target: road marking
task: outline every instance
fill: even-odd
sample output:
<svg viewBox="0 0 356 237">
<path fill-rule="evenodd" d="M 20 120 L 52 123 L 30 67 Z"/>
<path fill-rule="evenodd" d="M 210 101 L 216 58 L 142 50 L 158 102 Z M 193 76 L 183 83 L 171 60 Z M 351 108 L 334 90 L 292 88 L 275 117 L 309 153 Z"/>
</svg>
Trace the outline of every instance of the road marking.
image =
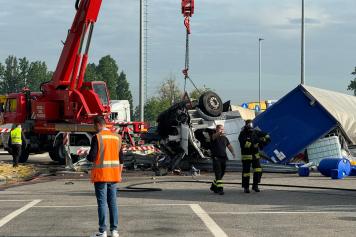
<svg viewBox="0 0 356 237">
<path fill-rule="evenodd" d="M 228 237 L 227 235 L 217 224 L 203 209 L 199 204 L 190 204 L 191 209 L 193 210 L 196 215 L 200 218 L 210 231 L 215 237 Z"/>
<path fill-rule="evenodd" d="M 0 220 L 0 228 L 16 217 L 22 213 L 26 211 L 40 202 L 42 201 L 40 200 L 33 200 L 33 201 L 27 204 L 21 208 L 16 210 Z"/>
<path fill-rule="evenodd" d="M 79 206 L 36 206 L 33 208 L 78 208 L 93 207 L 97 207 L 97 205 L 81 205 Z"/>
<path fill-rule="evenodd" d="M 209 212 L 209 214 L 218 215 L 250 215 L 269 214 L 339 214 L 352 213 L 356 213 L 353 211 L 294 211 L 286 212 L 288 211 L 283 212 L 273 211 L 271 212 L 262 211 L 258 212 Z"/>
<path fill-rule="evenodd" d="M 117 205 L 120 207 L 149 207 L 170 206 L 189 206 L 194 204 L 152 204 L 136 205 L 132 204 L 134 205 Z M 86 205 L 68 206 L 36 206 L 33 208 L 78 208 L 93 207 L 97 207 L 96 203 L 95 205 Z"/>
<path fill-rule="evenodd" d="M 32 201 L 34 200 L 0 200 L 0 202 L 27 202 Z"/>
</svg>

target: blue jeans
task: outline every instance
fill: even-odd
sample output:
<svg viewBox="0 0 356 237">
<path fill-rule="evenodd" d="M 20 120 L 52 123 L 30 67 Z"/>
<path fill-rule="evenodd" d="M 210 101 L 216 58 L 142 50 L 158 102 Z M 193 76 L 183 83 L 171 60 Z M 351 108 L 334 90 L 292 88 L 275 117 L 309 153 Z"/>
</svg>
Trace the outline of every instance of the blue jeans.
<svg viewBox="0 0 356 237">
<path fill-rule="evenodd" d="M 115 183 L 96 183 L 94 184 L 95 188 L 95 192 L 97 200 L 98 207 L 99 227 L 99 232 L 103 233 L 106 229 L 106 221 L 107 211 L 106 206 L 108 205 L 110 217 L 110 231 L 117 230 L 118 226 L 118 209 L 116 200 L 117 194 L 117 184 Z"/>
</svg>

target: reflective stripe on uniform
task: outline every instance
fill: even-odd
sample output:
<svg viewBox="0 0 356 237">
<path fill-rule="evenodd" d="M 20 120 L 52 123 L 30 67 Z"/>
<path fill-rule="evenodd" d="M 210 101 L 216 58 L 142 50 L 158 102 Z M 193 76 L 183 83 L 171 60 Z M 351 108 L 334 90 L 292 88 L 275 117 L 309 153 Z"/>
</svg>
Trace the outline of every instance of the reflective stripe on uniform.
<svg viewBox="0 0 356 237">
<path fill-rule="evenodd" d="M 242 155 L 242 160 L 252 160 L 252 155 Z"/>
<path fill-rule="evenodd" d="M 94 168 L 119 168 L 120 166 L 120 162 L 118 159 L 117 161 L 115 160 L 113 161 L 103 161 L 103 163 L 102 164 L 98 164 L 94 165 Z"/>
<path fill-rule="evenodd" d="M 102 135 L 98 134 L 97 137 L 98 137 L 99 147 L 100 152 L 99 157 L 100 155 L 100 161 L 98 165 L 102 165 L 104 161 L 104 151 L 103 146 L 104 148 Z"/>
<path fill-rule="evenodd" d="M 250 148 L 252 144 L 251 142 L 247 141 L 246 140 L 245 147 L 246 148 Z"/>
<path fill-rule="evenodd" d="M 243 173 L 243 177 L 250 177 L 250 173 Z"/>
<path fill-rule="evenodd" d="M 105 165 L 120 165 L 120 161 L 118 160 L 107 160 L 109 161 L 106 160 L 102 163 Z"/>
<path fill-rule="evenodd" d="M 216 182 L 216 186 L 219 187 L 223 187 L 223 181 L 221 180 L 217 180 Z"/>
<path fill-rule="evenodd" d="M 112 139 L 120 141 L 119 137 L 115 135 L 101 135 L 102 139 Z"/>
<path fill-rule="evenodd" d="M 255 168 L 254 171 L 256 173 L 261 173 L 262 172 L 262 168 Z"/>
<path fill-rule="evenodd" d="M 259 153 L 256 153 L 255 156 L 256 159 L 260 159 L 261 157 Z"/>
</svg>

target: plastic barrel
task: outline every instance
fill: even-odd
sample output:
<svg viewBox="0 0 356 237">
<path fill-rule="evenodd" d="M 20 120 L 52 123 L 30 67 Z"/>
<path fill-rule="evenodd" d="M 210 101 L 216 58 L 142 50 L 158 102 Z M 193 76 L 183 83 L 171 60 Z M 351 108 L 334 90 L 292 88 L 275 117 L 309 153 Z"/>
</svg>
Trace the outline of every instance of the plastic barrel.
<svg viewBox="0 0 356 237">
<path fill-rule="evenodd" d="M 299 167 L 298 169 L 298 173 L 300 177 L 308 177 L 310 175 L 310 171 L 309 167 Z"/>
<path fill-rule="evenodd" d="M 348 176 L 350 174 L 351 170 L 351 165 L 349 160 L 340 158 L 328 158 L 320 161 L 318 168 L 319 172 L 323 175 L 329 177 L 331 177 L 332 170 L 337 170 L 343 174 L 344 176 Z"/>
</svg>

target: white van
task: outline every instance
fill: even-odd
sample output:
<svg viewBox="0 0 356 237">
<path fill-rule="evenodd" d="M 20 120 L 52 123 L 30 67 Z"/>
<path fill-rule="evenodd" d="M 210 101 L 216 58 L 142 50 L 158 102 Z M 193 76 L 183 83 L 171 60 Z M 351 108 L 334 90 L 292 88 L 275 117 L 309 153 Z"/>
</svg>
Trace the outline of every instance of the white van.
<svg viewBox="0 0 356 237">
<path fill-rule="evenodd" d="M 131 114 L 130 104 L 128 100 L 111 100 L 110 105 L 111 111 L 110 120 L 114 122 L 130 122 L 131 120 L 130 112 Z"/>
</svg>

